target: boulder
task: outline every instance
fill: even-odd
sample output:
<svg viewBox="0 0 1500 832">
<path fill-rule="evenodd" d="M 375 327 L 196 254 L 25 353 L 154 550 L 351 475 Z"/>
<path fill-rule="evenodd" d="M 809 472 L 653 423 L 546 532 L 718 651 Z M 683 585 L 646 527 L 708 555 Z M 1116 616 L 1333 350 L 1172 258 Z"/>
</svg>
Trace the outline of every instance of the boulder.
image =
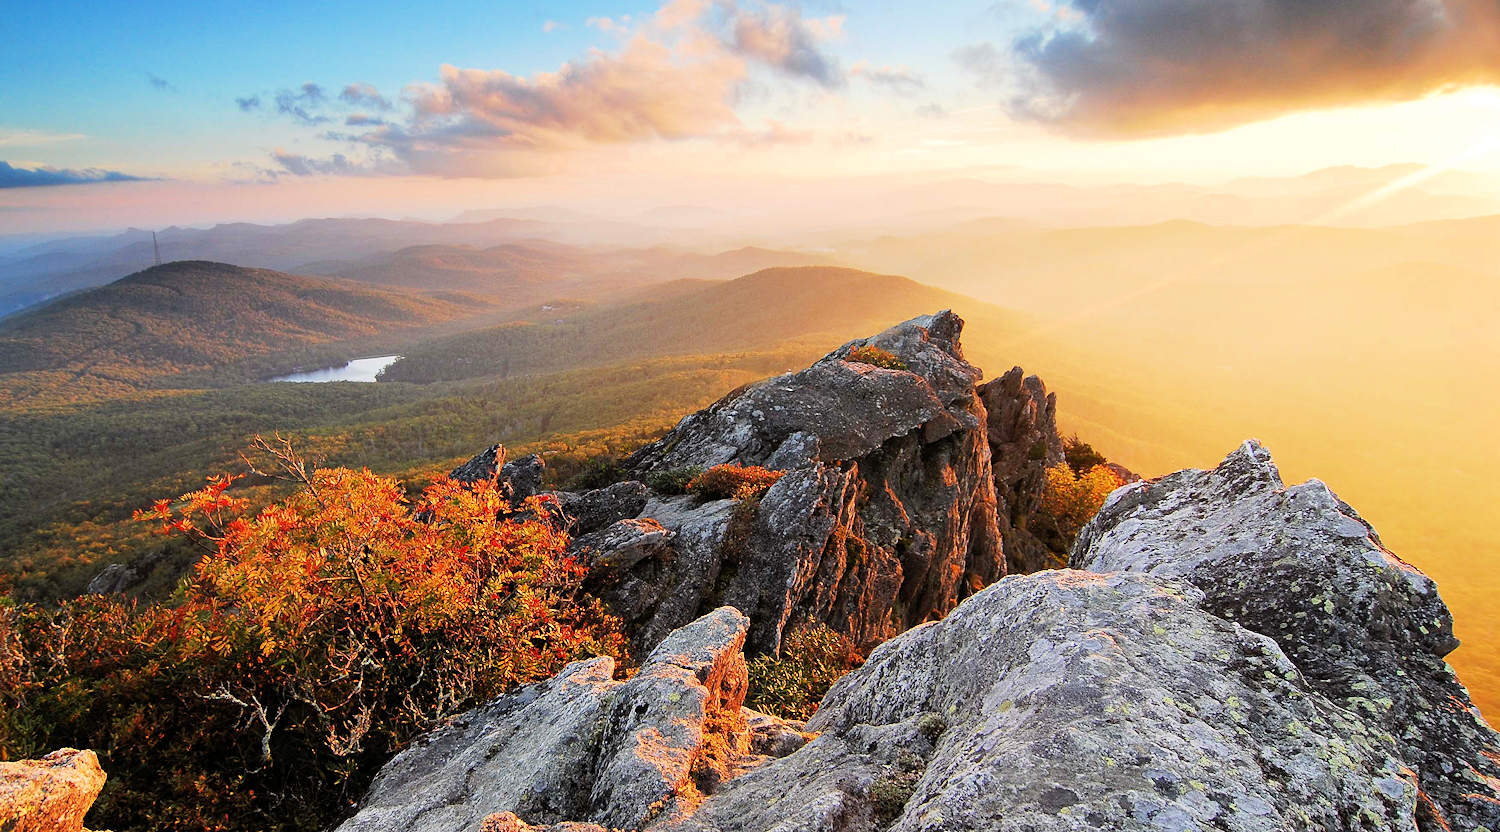
<svg viewBox="0 0 1500 832">
<path fill-rule="evenodd" d="M 728 606 L 668 636 L 629 682 L 610 681 L 608 658 L 575 664 L 547 683 L 519 691 L 462 717 L 403 752 L 382 771 L 360 811 L 341 830 L 530 830 L 643 829 L 682 832 L 930 830 L 1028 832 L 1094 829 L 1136 831 L 1220 829 L 1236 832 L 1418 830 L 1419 790 L 1390 733 L 1321 695 L 1273 640 L 1204 611 L 1204 593 L 1187 583 L 1131 572 L 1100 574 L 1061 569 L 1006 578 L 964 601 L 944 619 L 917 627 L 877 647 L 863 667 L 838 680 L 806 727 L 743 710 L 745 618 Z"/>
<path fill-rule="evenodd" d="M 559 501 L 565 514 L 572 519 L 572 530 L 574 534 L 585 535 L 602 529 L 617 521 L 637 517 L 647 504 L 650 492 L 643 483 L 636 481 L 627 481 L 613 484 L 607 487 L 578 494 L 558 491 Z"/>
<path fill-rule="evenodd" d="M 499 468 L 498 481 L 507 488 L 512 499 L 518 502 L 541 492 L 545 467 L 544 459 L 539 454 L 532 454 L 517 460 L 506 462 L 504 447 L 497 443 L 451 471 L 450 478 L 467 483 L 497 479 L 497 464 Z"/>
<path fill-rule="evenodd" d="M 121 563 L 114 563 L 106 566 L 88 582 L 83 594 L 92 595 L 101 595 L 120 594 L 140 583 L 141 577 L 137 571 L 129 565 Z"/>
<path fill-rule="evenodd" d="M 751 760 L 751 735 L 742 706 L 747 678 L 742 646 L 749 622 L 736 609 L 724 607 L 667 636 L 630 680 L 614 681 L 614 660 L 604 657 L 573 663 L 551 680 L 516 691 L 460 716 L 409 746 L 383 767 L 355 815 L 339 827 L 340 832 L 393 832 L 398 829 L 428 832 L 470 832 L 484 824 L 497 829 L 530 829 L 516 824 L 599 824 L 606 828 L 638 829 L 654 819 L 677 818 L 707 791 Z"/>
<path fill-rule="evenodd" d="M 0 763 L 0 830 L 7 832 L 76 832 L 82 829 L 83 820 L 107 780 L 93 751 L 65 748 L 53 752 L 40 759 Z"/>
<path fill-rule="evenodd" d="M 1119 488 L 1079 536 L 1071 558 L 1075 567 L 1103 572 L 1130 571 L 1186 580 L 1203 593 L 1206 610 L 1276 640 L 1311 688 L 1396 739 L 1401 759 L 1417 773 L 1423 793 L 1423 830 L 1500 829 L 1500 737 L 1487 726 L 1443 657 L 1457 647 L 1450 615 L 1433 581 L 1386 549 L 1373 528 L 1319 480 L 1286 487 L 1266 448 L 1249 440 L 1211 471 L 1191 470 Z"/>
<path fill-rule="evenodd" d="M 747 386 L 683 420 L 666 437 L 631 456 L 625 466 L 640 480 L 655 472 L 729 464 L 763 466 L 787 472 L 759 502 L 707 504 L 708 521 L 693 535 L 678 534 L 672 566 L 654 579 L 668 587 L 660 603 L 625 622 L 644 647 L 720 603 L 744 610 L 754 622 L 748 640 L 753 653 L 776 652 L 786 628 L 821 621 L 866 647 L 948 611 L 956 602 L 1005 574 L 1005 563 L 995 519 L 994 484 L 986 435 L 987 412 L 974 386 L 982 373 L 964 360 L 959 340 L 963 321 L 947 311 L 906 322 L 875 336 L 846 344 L 807 369 Z M 669 528 L 701 509 L 691 497 L 652 500 L 641 514 Z M 849 359 L 862 346 L 891 353 L 905 369 L 881 367 Z"/>
<path fill-rule="evenodd" d="M 1127 573 L 1104 575 L 1052 569 L 1033 576 L 1010 576 L 962 603 L 943 620 L 919 627 L 878 647 L 863 667 L 840 679 L 806 727 L 817 738 L 787 757 L 768 761 L 707 797 L 690 817 L 661 829 L 711 832 L 785 830 L 1088 830 L 1392 830 L 1414 830 L 1418 791 L 1388 735 L 1321 697 L 1272 640 L 1201 610 L 1201 592 L 1174 581 Z"/>
</svg>

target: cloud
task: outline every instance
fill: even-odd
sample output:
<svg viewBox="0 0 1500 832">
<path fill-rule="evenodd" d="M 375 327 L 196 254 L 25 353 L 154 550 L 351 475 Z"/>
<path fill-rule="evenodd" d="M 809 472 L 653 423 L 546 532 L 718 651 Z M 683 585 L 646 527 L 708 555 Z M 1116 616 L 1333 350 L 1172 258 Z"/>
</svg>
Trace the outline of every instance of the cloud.
<svg viewBox="0 0 1500 832">
<path fill-rule="evenodd" d="M 331 120 L 329 116 L 317 114 L 317 110 L 326 104 L 327 99 L 321 87 L 315 83 L 309 82 L 304 84 L 297 90 L 284 89 L 277 92 L 274 99 L 278 113 L 289 116 L 300 123 L 311 125 L 326 123 Z"/>
<path fill-rule="evenodd" d="M 372 172 L 367 168 L 354 163 L 343 154 L 334 154 L 326 159 L 318 159 L 276 148 L 271 155 L 282 171 L 297 176 L 326 175 L 332 174 L 353 175 Z"/>
<path fill-rule="evenodd" d="M 624 15 L 618 20 L 604 16 L 589 17 L 585 22 L 586 26 L 598 29 L 603 32 L 621 34 L 628 32 L 630 27 L 630 15 Z"/>
<path fill-rule="evenodd" d="M 803 18 L 796 10 L 786 6 L 770 5 L 754 10 L 745 10 L 731 3 L 720 3 L 721 8 L 726 11 L 730 45 L 739 54 L 759 61 L 790 75 L 811 79 L 827 87 L 840 87 L 846 82 L 836 59 L 822 52 L 821 43 L 840 36 L 844 19 L 840 16 L 817 19 Z"/>
<path fill-rule="evenodd" d="M 235 98 L 235 103 L 242 112 L 249 112 L 260 108 L 261 104 L 261 99 L 258 95 Z"/>
<path fill-rule="evenodd" d="M 1383 101 L 1409 100 L 1452 87 L 1500 83 L 1500 3 L 1492 0 L 1075 0 L 1054 10 L 1047 26 L 1012 43 L 1010 77 L 1001 80 L 1000 50 L 971 47 L 956 58 L 983 82 L 1012 87 L 1012 113 L 1083 134 L 1146 135 L 1215 130 L 1300 109 Z"/>
<path fill-rule="evenodd" d="M 564 30 L 568 28 L 566 24 L 553 20 L 546 20 L 542 26 L 542 31 L 549 34 L 555 31 Z"/>
<path fill-rule="evenodd" d="M 592 52 L 584 59 L 564 64 L 558 71 L 521 78 L 502 71 L 442 67 L 440 83 L 411 86 L 406 92 L 414 113 L 406 125 L 389 125 L 356 137 L 362 144 L 390 151 L 418 172 L 459 175 L 465 170 L 481 171 L 480 175 L 515 175 L 515 171 L 535 169 L 535 161 L 501 160 L 496 155 L 522 155 L 594 144 L 615 144 L 656 139 L 672 140 L 702 136 L 738 127 L 739 121 L 732 104 L 734 86 L 745 76 L 743 63 L 723 54 L 691 55 L 637 34 L 619 53 Z"/>
<path fill-rule="evenodd" d="M 345 86 L 339 96 L 340 100 L 346 104 L 357 106 L 367 105 L 386 112 L 391 109 L 392 105 L 373 85 L 366 83 L 353 83 Z"/>
<path fill-rule="evenodd" d="M 137 176 L 115 171 L 96 168 L 76 169 L 62 169 L 44 166 L 32 168 L 14 167 L 4 161 L 0 161 L 0 189 L 134 181 L 152 181 L 151 177 Z"/>
<path fill-rule="evenodd" d="M 846 77 L 833 58 L 822 53 L 820 45 L 839 36 L 842 17 L 803 20 L 792 8 L 761 4 L 747 11 L 731 0 L 674 0 L 643 19 L 591 18 L 588 25 L 619 37 L 613 50 L 594 49 L 554 70 L 521 77 L 502 70 L 441 66 L 438 81 L 407 85 L 397 107 L 366 85 L 350 85 L 331 103 L 315 83 L 277 94 L 277 110 L 308 126 L 328 123 L 339 106 L 386 101 L 392 115 L 343 111 L 344 130 L 320 132 L 319 139 L 349 145 L 344 158 L 317 159 L 286 153 L 274 157 L 280 170 L 295 175 L 352 172 L 406 173 L 455 177 L 510 177 L 534 175 L 558 169 L 569 152 L 610 145 L 701 139 L 745 146 L 808 140 L 811 136 L 774 122 L 766 131 L 746 128 L 736 110 L 745 100 L 754 66 L 828 87 L 844 85 Z M 870 70 L 885 82 L 900 85 L 896 70 Z"/>
<path fill-rule="evenodd" d="M 154 89 L 164 92 L 178 92 L 177 87 L 166 80 L 152 73 L 147 72 L 146 75 L 148 82 Z"/>
<path fill-rule="evenodd" d="M 78 140 L 85 138 L 84 134 L 70 133 L 59 133 L 48 131 L 24 129 L 12 129 L 0 128 L 0 147 L 9 146 L 34 147 Z"/>
<path fill-rule="evenodd" d="M 905 67 L 896 67 L 888 66 L 876 67 L 862 61 L 850 67 L 849 75 L 863 79 L 874 85 L 884 87 L 903 95 L 916 93 L 926 87 L 925 80 Z"/>
</svg>

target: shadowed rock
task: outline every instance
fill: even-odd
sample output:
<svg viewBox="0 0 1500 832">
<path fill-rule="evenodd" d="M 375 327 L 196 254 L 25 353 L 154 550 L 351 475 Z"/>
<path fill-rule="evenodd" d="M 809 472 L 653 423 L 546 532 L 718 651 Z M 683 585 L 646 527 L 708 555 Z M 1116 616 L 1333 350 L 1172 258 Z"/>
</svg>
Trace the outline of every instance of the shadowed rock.
<svg viewBox="0 0 1500 832">
<path fill-rule="evenodd" d="M 1061 565 L 1066 556 L 1055 529 L 1037 528 L 1047 468 L 1064 463 L 1063 445 L 1056 424 L 1056 395 L 1048 393 L 1039 376 L 1026 376 L 1019 366 L 1004 375 L 977 388 L 987 410 L 987 433 L 996 485 L 998 523 L 1009 573 L 1024 574 Z"/>
<path fill-rule="evenodd" d="M 540 455 L 532 454 L 513 461 L 506 462 L 504 448 L 497 444 L 476 455 L 450 472 L 450 477 L 460 482 L 471 483 L 483 480 L 497 480 L 497 466 L 499 466 L 498 481 L 508 492 L 512 500 L 518 502 L 541 492 L 545 463 Z"/>
<path fill-rule="evenodd" d="M 1500 739 L 1484 722 L 1443 657 L 1458 646 L 1451 619 L 1433 581 L 1384 548 L 1377 534 L 1357 513 L 1317 480 L 1286 488 L 1266 448 L 1252 441 L 1244 444 L 1212 471 L 1189 470 L 1120 488 L 1080 534 L 1073 553 L 1074 566 L 1097 571 L 1128 570 L 1187 580 L 1204 592 L 1207 610 L 1275 639 L 1315 690 L 1397 739 L 1402 759 L 1416 771 L 1428 802 L 1423 807 L 1423 830 L 1500 828 Z"/>
<path fill-rule="evenodd" d="M 573 534 L 583 535 L 600 530 L 617 521 L 637 517 L 647 504 L 650 492 L 642 482 L 627 481 L 613 484 L 607 487 L 578 494 L 559 492 L 559 497 L 563 510 L 573 521 Z"/>
</svg>

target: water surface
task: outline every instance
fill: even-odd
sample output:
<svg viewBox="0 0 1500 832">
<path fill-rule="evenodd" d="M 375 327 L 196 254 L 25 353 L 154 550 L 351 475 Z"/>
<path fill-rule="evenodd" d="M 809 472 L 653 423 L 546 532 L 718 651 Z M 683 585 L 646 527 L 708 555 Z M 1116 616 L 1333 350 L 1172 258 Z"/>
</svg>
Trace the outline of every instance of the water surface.
<svg viewBox="0 0 1500 832">
<path fill-rule="evenodd" d="M 345 364 L 311 371 L 299 372 L 272 378 L 271 382 L 331 382 L 336 381 L 375 382 L 379 372 L 401 358 L 398 354 L 354 359 Z"/>
</svg>

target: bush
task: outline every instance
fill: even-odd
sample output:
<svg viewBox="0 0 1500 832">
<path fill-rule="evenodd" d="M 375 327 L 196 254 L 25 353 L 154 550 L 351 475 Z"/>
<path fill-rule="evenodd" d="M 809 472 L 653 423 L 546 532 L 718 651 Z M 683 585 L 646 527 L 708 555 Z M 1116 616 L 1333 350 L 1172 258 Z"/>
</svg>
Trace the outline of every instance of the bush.
<svg viewBox="0 0 1500 832">
<path fill-rule="evenodd" d="M 749 663 L 749 687 L 746 704 L 753 709 L 785 719 L 805 720 L 810 718 L 833 683 L 862 662 L 849 639 L 823 624 L 800 625 L 785 636 L 779 656 L 760 656 Z"/>
<path fill-rule="evenodd" d="M 625 479 L 627 474 L 620 464 L 620 459 L 613 453 L 606 452 L 586 459 L 579 463 L 577 472 L 565 480 L 562 490 L 573 491 L 587 491 L 607 487 Z"/>
<path fill-rule="evenodd" d="M 908 366 L 904 361 L 891 352 L 872 346 L 865 345 L 851 349 L 845 360 L 854 363 L 861 363 L 883 368 L 897 370 L 907 370 Z"/>
<path fill-rule="evenodd" d="M 308 470 L 287 445 L 262 444 L 296 488 L 291 496 L 251 517 L 229 490 L 236 477 L 214 477 L 207 487 L 142 513 L 164 532 L 186 534 L 207 552 L 171 602 L 141 607 L 106 598 L 82 598 L 54 608 L 0 604 L 0 749 L 13 758 L 60 746 L 94 747 L 110 777 L 90 825 L 128 829 L 294 830 L 327 828 L 349 806 L 388 757 L 434 723 L 522 683 L 550 676 L 574 658 L 624 651 L 617 623 L 580 590 L 584 567 L 564 555 L 566 535 L 532 518 L 535 504 L 514 513 L 492 482 L 463 486 L 441 477 L 411 502 L 393 480 L 349 469 Z"/>
<path fill-rule="evenodd" d="M 1105 456 L 1098 452 L 1089 444 L 1081 440 L 1075 433 L 1064 440 L 1064 453 L 1067 463 L 1072 469 L 1075 474 L 1082 475 L 1094 468 L 1108 462 Z"/>
<path fill-rule="evenodd" d="M 645 483 L 650 489 L 662 495 L 673 496 L 687 493 L 689 486 L 695 478 L 704 473 L 703 469 L 695 467 L 683 467 L 650 472 L 646 477 Z"/>
<path fill-rule="evenodd" d="M 758 466 L 744 466 L 736 464 L 715 466 L 693 478 L 685 487 L 688 492 L 706 499 L 759 499 L 783 476 L 784 472 L 771 470 Z"/>
<path fill-rule="evenodd" d="M 872 799 L 875 828 L 879 830 L 888 829 L 902 813 L 915 792 L 916 786 L 926 769 L 926 761 L 908 751 L 903 751 L 881 776 L 871 783 L 869 794 Z"/>
<path fill-rule="evenodd" d="M 1123 484 L 1121 478 L 1106 465 L 1096 465 L 1080 476 L 1069 465 L 1060 464 L 1047 470 L 1041 509 L 1056 521 L 1059 530 L 1069 544 L 1083 527 L 1100 509 L 1111 492 Z"/>
</svg>

